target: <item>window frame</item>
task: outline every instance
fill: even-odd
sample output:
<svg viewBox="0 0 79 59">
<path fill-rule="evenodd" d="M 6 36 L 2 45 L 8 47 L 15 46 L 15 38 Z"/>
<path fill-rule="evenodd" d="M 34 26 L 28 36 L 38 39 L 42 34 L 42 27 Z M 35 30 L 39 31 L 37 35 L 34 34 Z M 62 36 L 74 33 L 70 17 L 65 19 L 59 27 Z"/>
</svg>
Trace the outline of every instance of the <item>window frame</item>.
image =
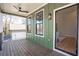
<svg viewBox="0 0 79 59">
<path fill-rule="evenodd" d="M 35 36 L 42 37 L 44 37 L 44 9 L 40 9 L 42 10 L 37 11 L 35 14 Z M 36 32 L 36 24 L 37 26 L 36 20 L 37 22 L 36 18 L 36 14 L 42 11 L 43 11 L 43 18 L 42 22 L 43 30 L 43 35 L 40 35 L 36 34 L 37 30 Z"/>
<path fill-rule="evenodd" d="M 32 18 L 28 17 L 26 22 L 27 24 L 26 29 L 27 27 L 27 33 L 31 33 L 32 31 L 31 29 L 31 32 L 28 32 L 28 28 L 30 27 L 27 26 L 31 25 L 29 26 L 33 25 L 30 23 L 29 25 L 29 22 L 28 24 L 29 18 L 31 23 L 31 19 Z"/>
</svg>

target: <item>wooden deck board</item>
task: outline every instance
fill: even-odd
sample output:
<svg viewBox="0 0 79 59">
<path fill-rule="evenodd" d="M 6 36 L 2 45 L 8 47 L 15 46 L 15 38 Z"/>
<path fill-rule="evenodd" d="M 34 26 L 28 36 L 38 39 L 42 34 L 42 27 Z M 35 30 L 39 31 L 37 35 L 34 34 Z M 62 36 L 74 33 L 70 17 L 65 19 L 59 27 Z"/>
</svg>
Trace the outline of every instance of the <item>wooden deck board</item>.
<svg viewBox="0 0 79 59">
<path fill-rule="evenodd" d="M 25 45 L 23 44 L 24 42 L 22 40 L 21 47 L 21 48 L 25 54 L 26 55 L 28 56 L 31 55 L 28 51 L 29 50 L 25 49 Z M 20 44 L 20 41 L 19 42 Z"/>
<path fill-rule="evenodd" d="M 53 55 L 53 52 L 55 52 L 51 50 L 43 47 L 39 45 L 34 43 L 27 40 L 23 40 L 25 39 L 21 40 L 12 40 L 4 42 L 3 41 L 2 51 L 0 51 L 0 56 L 48 56 L 59 55 L 63 55 L 61 54 L 54 53 Z"/>
</svg>

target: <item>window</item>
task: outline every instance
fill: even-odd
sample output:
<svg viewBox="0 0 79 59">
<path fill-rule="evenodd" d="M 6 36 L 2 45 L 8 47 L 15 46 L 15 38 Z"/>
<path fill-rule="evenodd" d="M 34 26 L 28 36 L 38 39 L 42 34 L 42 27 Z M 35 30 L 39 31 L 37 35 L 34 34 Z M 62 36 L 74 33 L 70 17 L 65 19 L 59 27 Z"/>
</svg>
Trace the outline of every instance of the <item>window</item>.
<svg viewBox="0 0 79 59">
<path fill-rule="evenodd" d="M 43 36 L 43 10 L 37 13 L 36 14 L 36 35 L 39 35 Z"/>
<path fill-rule="evenodd" d="M 29 17 L 27 21 L 27 32 L 30 33 L 31 33 L 31 18 Z"/>
</svg>

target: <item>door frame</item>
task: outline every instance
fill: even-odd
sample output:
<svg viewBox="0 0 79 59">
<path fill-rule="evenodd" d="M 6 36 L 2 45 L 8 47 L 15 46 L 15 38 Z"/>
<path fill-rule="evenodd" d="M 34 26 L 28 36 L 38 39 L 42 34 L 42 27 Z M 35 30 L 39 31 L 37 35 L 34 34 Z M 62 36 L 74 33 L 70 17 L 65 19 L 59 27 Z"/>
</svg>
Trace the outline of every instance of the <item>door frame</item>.
<svg viewBox="0 0 79 59">
<path fill-rule="evenodd" d="M 55 25 L 56 27 L 55 18 L 55 12 L 59 10 L 73 6 L 77 4 L 78 3 L 74 3 L 72 4 L 68 4 L 64 6 L 57 8 L 53 10 L 53 50 L 62 54 L 67 55 L 72 55 L 64 51 L 58 49 L 57 50 L 55 46 L 57 45 L 54 43 L 56 43 L 55 39 L 56 41 L 56 34 L 55 29 L 56 31 L 55 27 L 56 29 Z M 77 55 L 79 54 L 78 47 L 79 49 L 78 43 L 79 45 L 78 40 L 78 23 L 77 26 Z M 77 22 L 78 20 L 78 15 L 77 17 Z M 78 9 L 78 8 L 77 7 L 77 9 Z"/>
</svg>

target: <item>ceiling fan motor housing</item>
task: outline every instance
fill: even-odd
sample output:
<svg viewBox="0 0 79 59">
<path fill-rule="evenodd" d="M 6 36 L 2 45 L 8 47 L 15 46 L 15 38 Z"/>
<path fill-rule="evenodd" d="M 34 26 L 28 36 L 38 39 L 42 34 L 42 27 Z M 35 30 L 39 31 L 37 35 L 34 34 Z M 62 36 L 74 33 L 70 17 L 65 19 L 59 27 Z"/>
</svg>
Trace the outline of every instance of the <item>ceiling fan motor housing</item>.
<svg viewBox="0 0 79 59">
<path fill-rule="evenodd" d="M 19 11 L 21 11 L 21 7 L 19 7 Z"/>
</svg>

